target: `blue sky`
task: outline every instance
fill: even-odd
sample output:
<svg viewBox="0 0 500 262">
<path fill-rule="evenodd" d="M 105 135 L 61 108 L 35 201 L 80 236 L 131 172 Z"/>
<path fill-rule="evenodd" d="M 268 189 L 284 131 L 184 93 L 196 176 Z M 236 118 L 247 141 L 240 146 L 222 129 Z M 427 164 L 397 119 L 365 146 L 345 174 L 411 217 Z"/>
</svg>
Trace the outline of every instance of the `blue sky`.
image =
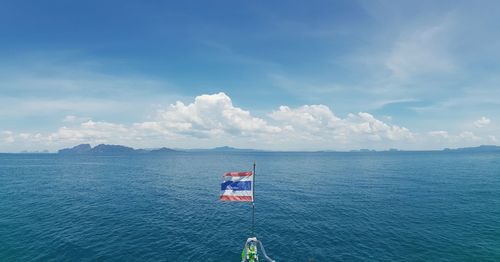
<svg viewBox="0 0 500 262">
<path fill-rule="evenodd" d="M 51 150 L 80 143 L 116 143 L 139 147 L 208 147 L 224 145 L 281 150 L 351 149 L 364 148 L 386 149 L 392 147 L 408 149 L 426 149 L 494 144 L 500 139 L 500 41 L 498 12 L 500 5 L 497 1 L 483 1 L 479 4 L 468 1 L 327 1 L 129 1 L 3 1 L 0 15 L 0 151 Z"/>
</svg>

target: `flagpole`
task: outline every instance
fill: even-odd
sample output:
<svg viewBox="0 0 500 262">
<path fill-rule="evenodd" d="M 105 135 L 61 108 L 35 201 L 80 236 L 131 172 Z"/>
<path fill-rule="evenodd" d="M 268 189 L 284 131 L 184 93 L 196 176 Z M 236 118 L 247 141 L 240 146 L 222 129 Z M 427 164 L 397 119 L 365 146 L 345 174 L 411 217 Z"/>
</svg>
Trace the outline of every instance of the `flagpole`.
<svg viewBox="0 0 500 262">
<path fill-rule="evenodd" d="M 256 164 L 254 160 L 253 167 L 253 176 L 252 193 L 252 236 L 255 236 L 254 232 L 255 218 L 255 203 L 254 205 L 255 197 L 255 174 Z"/>
</svg>

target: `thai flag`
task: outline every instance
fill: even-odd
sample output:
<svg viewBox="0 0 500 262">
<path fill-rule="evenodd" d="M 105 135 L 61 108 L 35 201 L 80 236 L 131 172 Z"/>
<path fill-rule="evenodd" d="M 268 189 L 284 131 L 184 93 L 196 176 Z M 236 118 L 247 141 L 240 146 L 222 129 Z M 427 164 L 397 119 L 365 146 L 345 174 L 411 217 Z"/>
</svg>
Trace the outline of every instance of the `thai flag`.
<svg viewBox="0 0 500 262">
<path fill-rule="evenodd" d="M 253 173 L 250 171 L 247 172 L 231 172 L 224 174 L 224 180 L 221 185 L 221 190 L 220 201 L 236 201 L 253 202 Z"/>
</svg>

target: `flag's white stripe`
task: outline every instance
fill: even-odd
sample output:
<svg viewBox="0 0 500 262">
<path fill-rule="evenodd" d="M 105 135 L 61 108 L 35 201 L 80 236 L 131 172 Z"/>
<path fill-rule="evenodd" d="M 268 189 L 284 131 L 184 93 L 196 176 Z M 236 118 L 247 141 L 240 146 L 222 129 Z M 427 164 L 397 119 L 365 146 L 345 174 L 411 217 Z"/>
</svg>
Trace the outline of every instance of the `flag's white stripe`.
<svg viewBox="0 0 500 262">
<path fill-rule="evenodd" d="M 234 196 L 251 196 L 253 195 L 251 190 L 248 191 L 244 190 L 240 191 L 224 190 L 226 191 L 221 191 L 221 195 Z"/>
<path fill-rule="evenodd" d="M 224 181 L 231 181 L 238 182 L 253 181 L 253 176 L 242 176 L 238 177 L 232 176 L 224 176 Z"/>
</svg>

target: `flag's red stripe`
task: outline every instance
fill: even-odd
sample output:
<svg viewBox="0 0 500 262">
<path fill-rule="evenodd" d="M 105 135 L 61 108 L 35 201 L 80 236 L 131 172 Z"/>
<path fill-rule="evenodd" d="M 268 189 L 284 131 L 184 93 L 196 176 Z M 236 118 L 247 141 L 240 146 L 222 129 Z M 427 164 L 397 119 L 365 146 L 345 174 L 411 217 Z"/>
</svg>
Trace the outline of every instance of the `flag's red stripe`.
<svg viewBox="0 0 500 262">
<path fill-rule="evenodd" d="M 222 195 L 224 196 L 220 196 L 220 200 L 223 201 L 240 201 L 251 202 L 252 200 L 252 196 L 228 196 Z"/>
<path fill-rule="evenodd" d="M 225 176 L 250 176 L 252 175 L 252 171 L 247 171 L 249 172 L 229 172 L 224 175 Z"/>
</svg>

